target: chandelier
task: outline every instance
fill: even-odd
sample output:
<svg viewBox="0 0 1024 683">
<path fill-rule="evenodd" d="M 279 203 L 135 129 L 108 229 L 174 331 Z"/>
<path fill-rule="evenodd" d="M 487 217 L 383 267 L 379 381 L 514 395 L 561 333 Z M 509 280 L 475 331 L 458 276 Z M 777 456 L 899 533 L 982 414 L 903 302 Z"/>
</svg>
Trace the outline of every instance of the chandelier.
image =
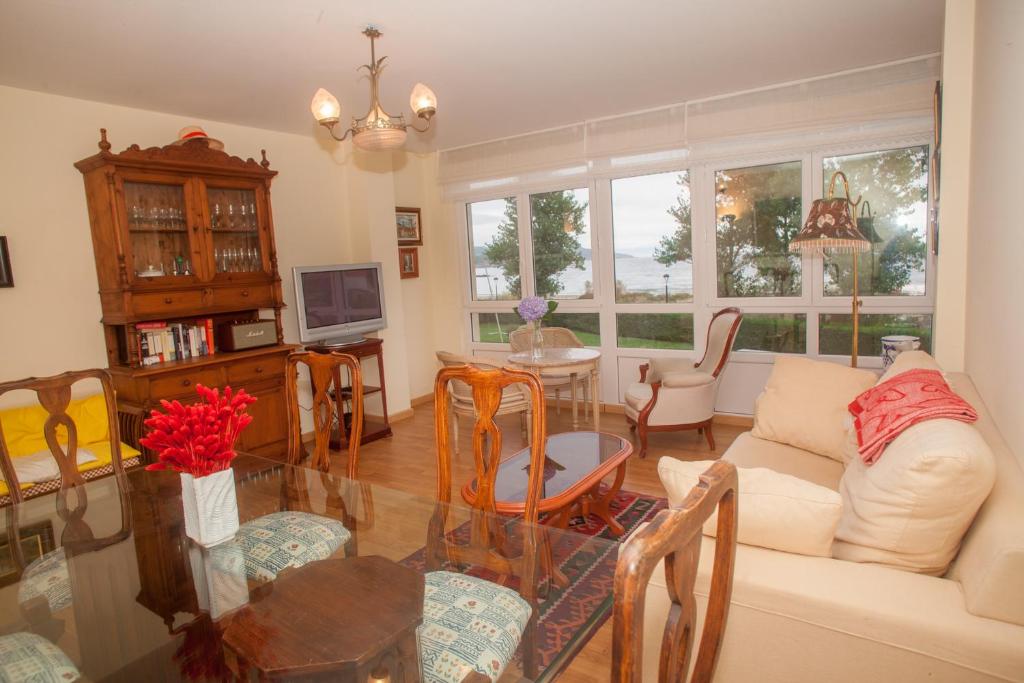
<svg viewBox="0 0 1024 683">
<path fill-rule="evenodd" d="M 394 116 L 385 111 L 379 102 L 379 80 L 386 56 L 377 60 L 375 54 L 375 40 L 383 34 L 375 27 L 369 26 L 362 33 L 370 39 L 371 62 L 361 66 L 370 74 L 370 108 L 362 118 L 353 117 L 351 125 L 340 137 L 336 131 L 340 119 L 341 109 L 339 102 L 333 95 L 323 88 L 318 89 L 311 101 L 311 110 L 318 123 L 328 129 L 333 138 L 339 141 L 345 140 L 351 133 L 353 142 L 359 148 L 369 151 L 379 151 L 397 149 L 405 143 L 408 128 L 421 132 L 428 130 L 436 110 L 437 97 L 425 84 L 416 83 L 410 97 L 411 108 L 417 117 L 426 121 L 423 129 L 405 121 L 403 115 Z"/>
</svg>

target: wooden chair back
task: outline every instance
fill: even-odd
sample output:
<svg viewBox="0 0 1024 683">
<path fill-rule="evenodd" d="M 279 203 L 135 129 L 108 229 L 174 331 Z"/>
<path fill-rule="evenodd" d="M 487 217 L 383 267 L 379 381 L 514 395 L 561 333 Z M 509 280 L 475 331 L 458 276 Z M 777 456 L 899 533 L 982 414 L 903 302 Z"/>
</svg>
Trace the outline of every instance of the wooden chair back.
<svg viewBox="0 0 1024 683">
<path fill-rule="evenodd" d="M 14 391 L 30 391 L 35 393 L 38 403 L 48 413 L 43 428 L 44 440 L 59 469 L 60 491 L 66 493 L 58 499 L 66 506 L 67 492 L 73 488 L 79 497 L 79 506 L 84 505 L 84 479 L 77 466 L 79 450 L 78 435 L 79 430 L 68 411 L 72 398 L 72 387 L 80 381 L 97 380 L 102 388 L 108 425 L 108 437 L 113 473 L 119 477 L 124 475 L 119 427 L 114 387 L 109 373 L 101 368 L 88 370 L 66 372 L 59 375 L 0 383 L 0 398 Z M 11 501 L 16 504 L 24 500 L 7 441 L 0 423 L 0 469 L 7 484 Z"/>
<path fill-rule="evenodd" d="M 537 524 L 543 483 L 545 430 L 542 386 L 536 374 L 510 369 L 486 370 L 467 365 L 441 368 L 436 377 L 434 399 L 438 475 L 436 497 L 439 504 L 431 530 L 428 556 L 430 560 L 444 559 L 455 565 L 470 564 L 486 567 L 502 575 L 529 573 L 522 576 L 521 589 L 536 593 L 536 538 L 532 532 Z M 504 525 L 497 515 L 495 504 L 495 485 L 502 448 L 502 433 L 494 421 L 505 387 L 524 384 L 529 393 L 534 417 L 532 424 L 529 479 L 525 500 L 523 549 L 518 562 L 502 554 L 499 549 L 504 540 Z M 451 498 L 452 478 L 452 455 L 449 413 L 448 384 L 461 380 L 470 387 L 477 413 L 472 430 L 473 453 L 477 486 L 473 507 L 469 544 L 461 545 L 444 535 Z"/>
<path fill-rule="evenodd" d="M 729 307 L 718 311 L 714 314 L 709 324 L 704 355 L 695 367 L 716 377 L 720 374 L 728 359 L 742 320 L 742 314 L 739 308 Z"/>
<path fill-rule="evenodd" d="M 612 683 L 641 683 L 642 674 L 644 607 L 648 581 L 663 558 L 669 597 L 672 603 L 663 635 L 658 674 L 659 683 L 685 682 L 689 670 L 696 618 L 696 600 L 693 594 L 700 554 L 703 523 L 717 508 L 718 514 L 714 562 L 707 608 L 696 661 L 690 681 L 700 683 L 712 680 L 723 640 L 730 601 L 735 557 L 737 513 L 737 474 L 733 464 L 718 461 L 700 475 L 698 483 L 682 502 L 680 508 L 660 512 L 650 524 L 630 539 L 621 549 L 614 578 Z"/>
<path fill-rule="evenodd" d="M 299 464 L 303 456 L 302 434 L 298 393 L 298 366 L 303 365 L 308 368 L 312 394 L 312 408 L 315 442 L 311 460 L 311 466 L 324 472 L 330 471 L 330 444 L 336 419 L 340 436 L 344 435 L 344 399 L 351 401 L 351 424 L 348 439 L 348 453 L 346 476 L 350 479 L 356 479 L 358 471 L 358 456 L 363 428 L 363 387 L 360 362 L 354 356 L 337 352 L 325 353 L 302 351 L 289 354 L 287 361 L 286 400 L 289 427 L 288 464 Z M 342 366 L 348 369 L 349 386 L 342 385 L 341 370 Z"/>
</svg>

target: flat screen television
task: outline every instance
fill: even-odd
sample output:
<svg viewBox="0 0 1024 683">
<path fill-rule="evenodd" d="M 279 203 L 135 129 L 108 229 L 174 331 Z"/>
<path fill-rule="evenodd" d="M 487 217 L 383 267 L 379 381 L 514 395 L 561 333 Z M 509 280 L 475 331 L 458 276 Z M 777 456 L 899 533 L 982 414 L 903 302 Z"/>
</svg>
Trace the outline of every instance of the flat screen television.
<svg viewBox="0 0 1024 683">
<path fill-rule="evenodd" d="M 361 341 L 364 333 L 386 328 L 386 318 L 381 263 L 372 263 L 302 267 L 293 268 L 298 312 L 300 339 L 303 343 L 345 344 Z"/>
</svg>

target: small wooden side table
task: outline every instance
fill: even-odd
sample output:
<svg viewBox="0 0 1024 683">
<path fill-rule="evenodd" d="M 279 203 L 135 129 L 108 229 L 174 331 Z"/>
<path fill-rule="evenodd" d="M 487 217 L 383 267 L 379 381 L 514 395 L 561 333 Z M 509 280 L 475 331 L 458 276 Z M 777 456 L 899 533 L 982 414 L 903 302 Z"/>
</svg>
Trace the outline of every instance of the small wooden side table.
<svg viewBox="0 0 1024 683">
<path fill-rule="evenodd" d="M 367 415 L 364 408 L 364 423 L 361 444 L 365 444 L 379 439 L 392 436 L 387 408 L 384 364 L 383 357 L 383 339 L 368 338 L 359 342 L 341 345 L 308 345 L 304 349 L 317 353 L 337 352 L 352 355 L 361 361 L 366 358 L 376 357 L 380 383 L 379 387 L 363 383 L 364 406 L 366 397 L 380 392 L 383 415 L 379 417 Z M 341 396 L 336 396 L 339 406 L 339 415 L 343 415 L 343 401 L 351 397 L 351 386 L 342 386 L 340 375 L 335 378 L 335 386 L 341 386 Z M 347 443 L 347 434 L 342 428 L 343 443 Z"/>
<path fill-rule="evenodd" d="M 422 574 L 380 556 L 365 556 L 312 562 L 294 570 L 287 570 L 267 586 L 265 594 L 231 616 L 223 637 L 226 657 L 237 675 L 243 678 L 253 669 L 264 679 L 299 677 L 303 679 L 350 683 L 366 683 L 372 672 L 383 673 L 394 683 L 416 683 L 421 680 L 416 630 L 422 622 L 424 579 Z"/>
</svg>

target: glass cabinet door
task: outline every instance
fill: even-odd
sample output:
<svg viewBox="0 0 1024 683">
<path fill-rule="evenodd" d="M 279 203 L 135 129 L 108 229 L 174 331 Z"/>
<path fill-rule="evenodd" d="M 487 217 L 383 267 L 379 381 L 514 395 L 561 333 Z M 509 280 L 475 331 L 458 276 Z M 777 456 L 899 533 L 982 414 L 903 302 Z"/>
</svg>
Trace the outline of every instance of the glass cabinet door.
<svg viewBox="0 0 1024 683">
<path fill-rule="evenodd" d="M 210 232 L 212 236 L 214 273 L 252 273 L 264 271 L 264 262 L 263 248 L 260 237 L 260 224 L 257 191 L 250 188 L 226 188 L 206 186 L 206 195 L 208 204 Z"/>
<path fill-rule="evenodd" d="M 137 281 L 165 277 L 192 277 L 196 273 L 188 226 L 185 184 L 168 184 L 148 182 L 124 181 L 124 189 L 129 239 L 128 247 L 131 257 L 131 267 Z"/>
</svg>

